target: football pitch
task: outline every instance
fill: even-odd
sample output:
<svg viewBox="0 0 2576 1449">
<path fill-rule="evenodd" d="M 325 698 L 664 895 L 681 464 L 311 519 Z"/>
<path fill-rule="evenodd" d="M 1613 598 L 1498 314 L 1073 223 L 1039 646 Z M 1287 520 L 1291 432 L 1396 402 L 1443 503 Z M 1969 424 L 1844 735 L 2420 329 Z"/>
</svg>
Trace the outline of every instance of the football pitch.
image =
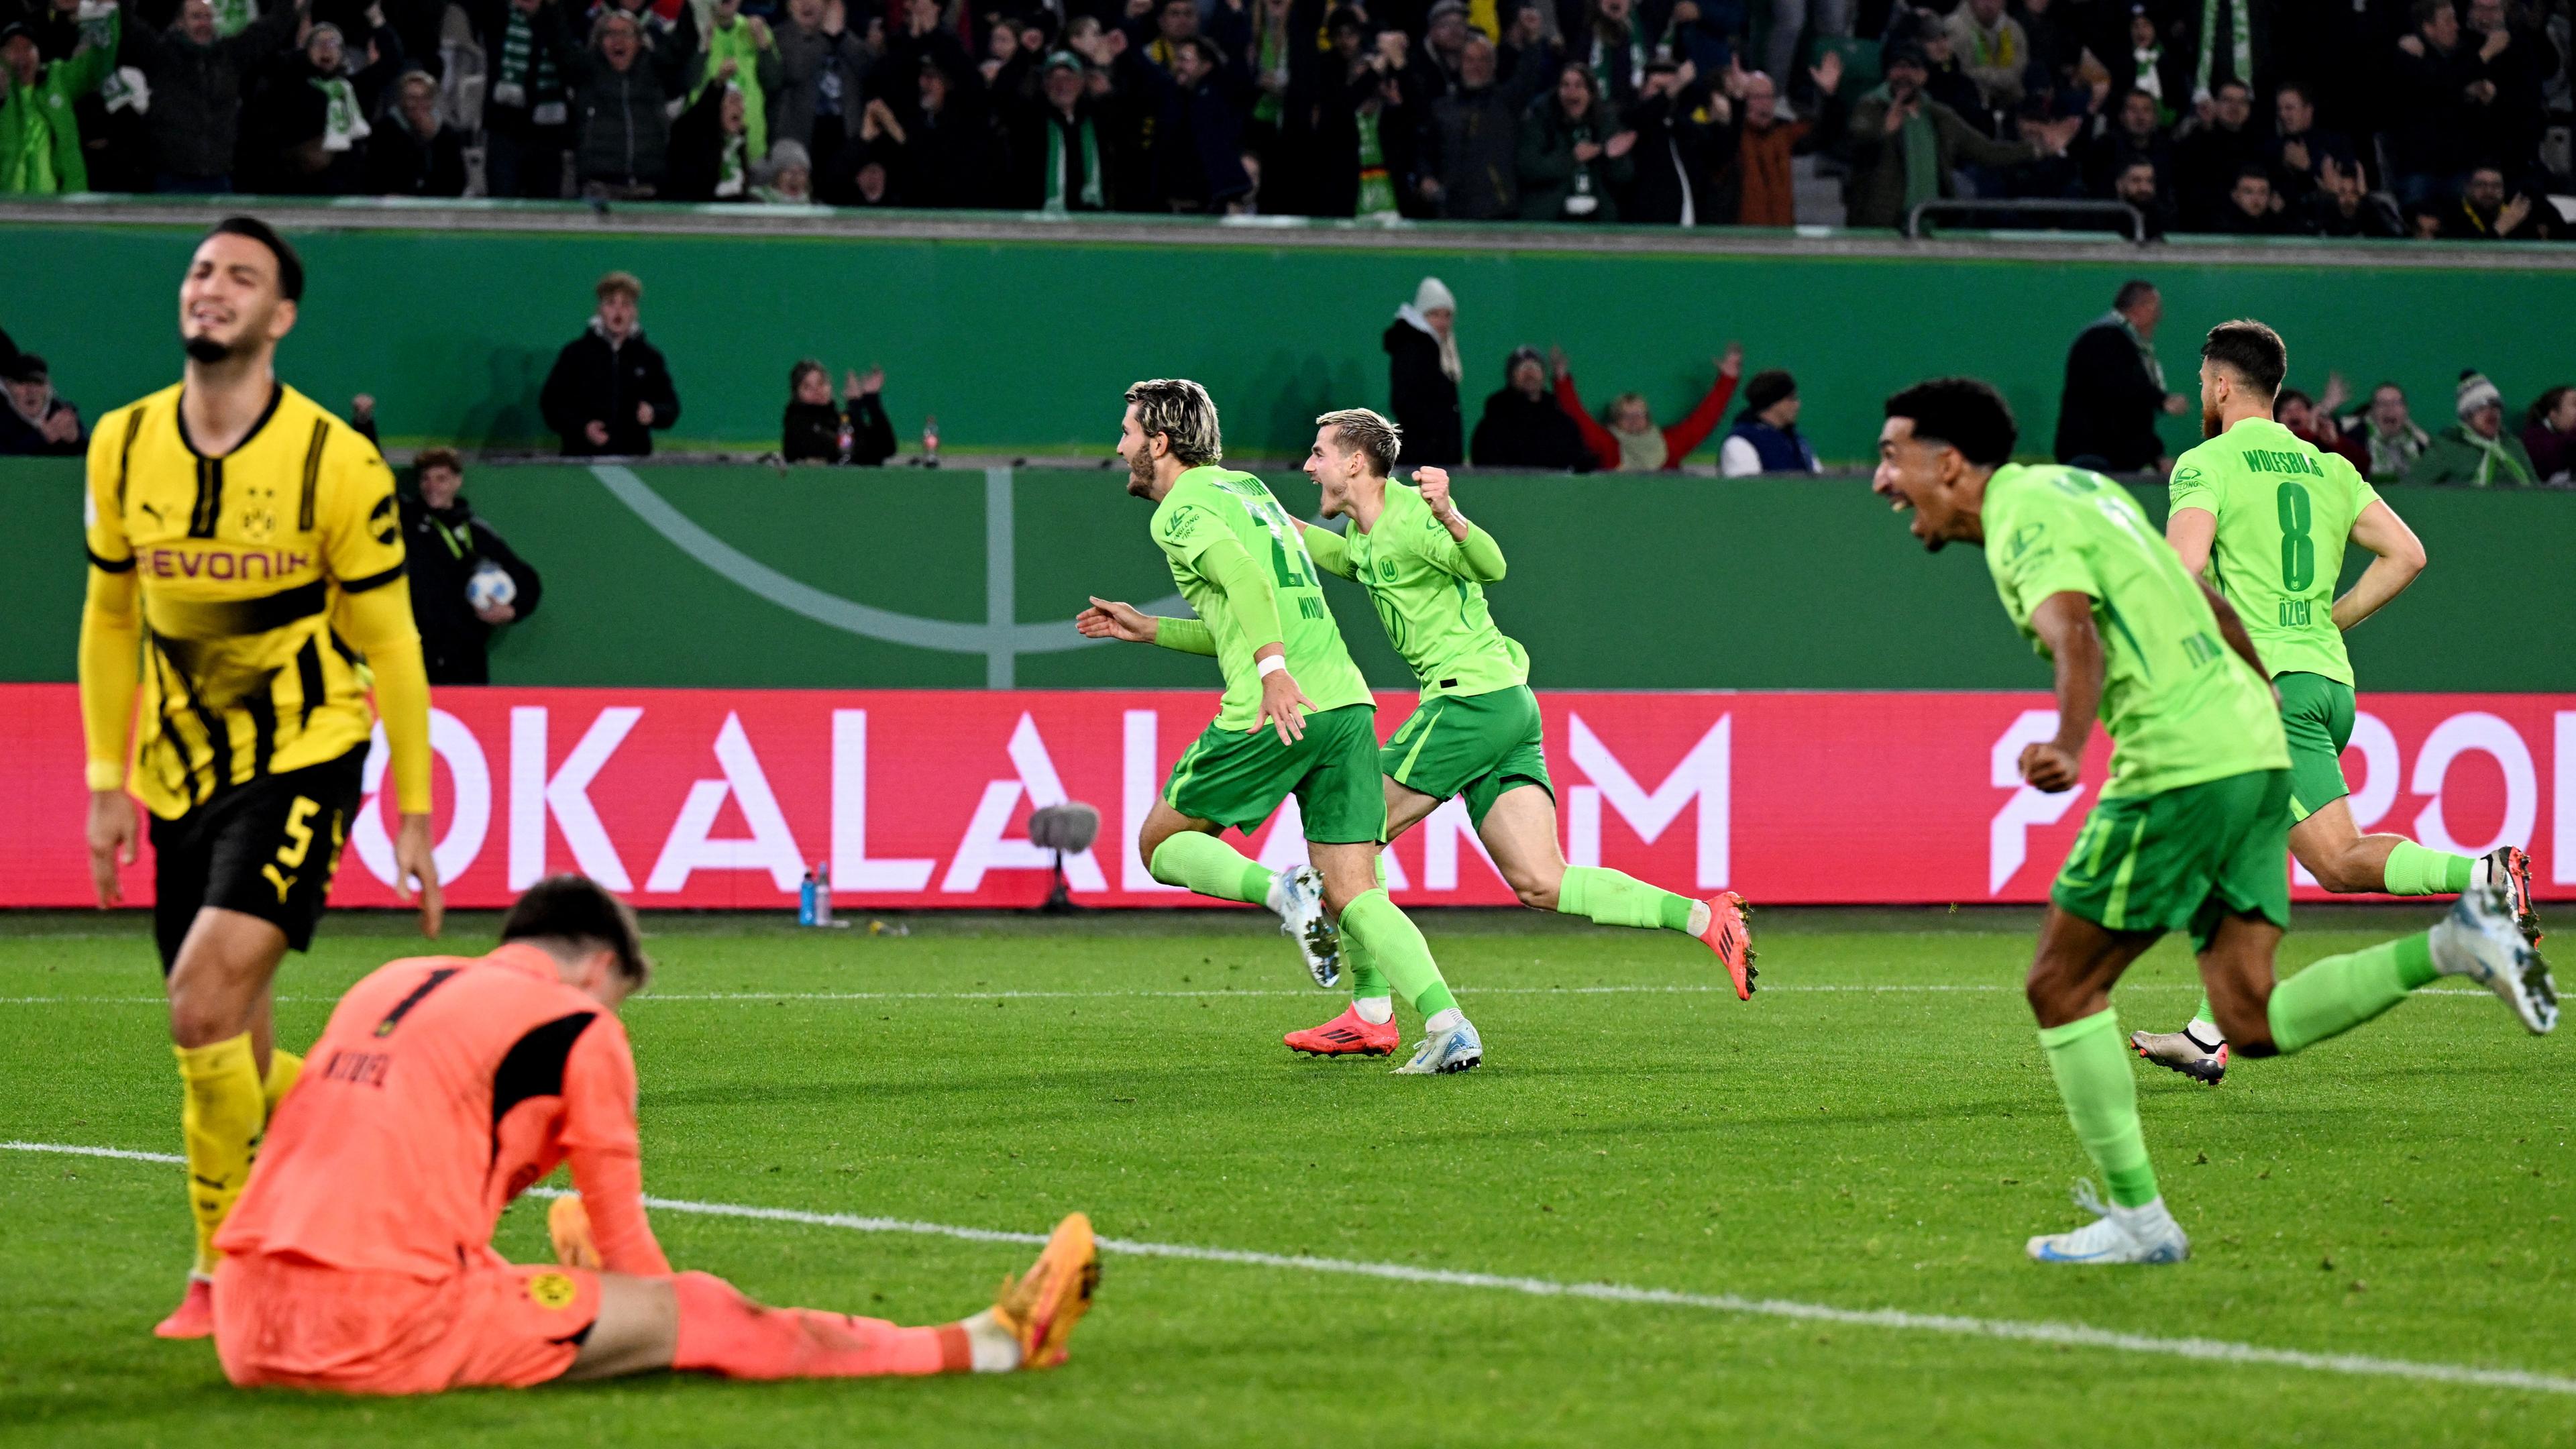
<svg viewBox="0 0 2576 1449">
<path fill-rule="evenodd" d="M 906 937 L 692 915 L 647 917 L 656 984 L 623 1011 L 639 1060 L 646 1185 L 666 1249 L 764 1299 L 933 1323 L 974 1311 L 1062 1212 L 1087 1209 L 1104 1237 L 1104 1286 L 1063 1370 L 1025 1377 L 748 1385 L 685 1377 L 366 1403 L 230 1390 L 209 1346 L 152 1339 L 187 1261 L 173 1071 L 145 919 L 62 913 L 0 919 L 0 1440 L 56 1444 L 1189 1444 L 2065 1444 L 2172 1438 L 2259 1443 L 2576 1444 L 2576 1053 L 2525 1035 L 2494 998 L 2442 982 L 2379 1023 L 2287 1061 L 2241 1062 L 2215 1091 L 2137 1063 L 2147 1140 L 2196 1257 L 2174 1269 L 2041 1268 L 2021 1258 L 2024 1236 L 2078 1225 L 2067 1184 L 2085 1172 L 2020 999 L 2029 912 L 1767 912 L 1757 917 L 1763 990 L 1739 1003 L 1696 943 L 1522 913 L 1423 913 L 1421 923 L 1488 1046 L 1487 1066 L 1458 1078 L 1396 1079 L 1385 1060 L 1306 1061 L 1277 1040 L 1334 1012 L 1264 916 L 911 917 Z M 308 1043 L 340 987 L 418 943 L 406 917 L 337 913 L 281 977 L 280 1040 Z M 2429 907 L 2303 911 L 2284 969 L 2431 922 Z M 2117 993 L 2124 1027 L 2177 1025 L 2194 1000 L 2188 957 L 2169 941 Z M 544 1258 L 543 1204 L 521 1201 L 500 1226 L 505 1254 Z M 446 950 L 488 949 L 495 917 L 453 917 Z"/>
</svg>

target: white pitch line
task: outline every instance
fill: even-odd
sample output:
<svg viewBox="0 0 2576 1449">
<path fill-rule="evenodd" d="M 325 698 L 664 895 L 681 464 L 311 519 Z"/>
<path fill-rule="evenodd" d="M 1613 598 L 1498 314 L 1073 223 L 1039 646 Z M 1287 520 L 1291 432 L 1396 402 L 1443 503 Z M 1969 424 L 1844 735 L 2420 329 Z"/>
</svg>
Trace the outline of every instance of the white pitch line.
<svg viewBox="0 0 2576 1449">
<path fill-rule="evenodd" d="M 1204 990 L 1125 990 L 1079 991 L 1016 990 L 949 992 L 763 992 L 647 993 L 629 999 L 629 1004 L 673 1003 L 890 1001 L 977 1002 L 1003 1000 L 1197 999 L 1290 997 L 1313 998 L 1325 995 L 1311 989 L 1219 988 Z M 1460 983 L 1454 989 L 1469 996 L 1565 996 L 1631 994 L 1732 994 L 1731 986 L 1708 984 L 1615 984 L 1572 987 L 1481 987 Z M 1875 994 L 2019 992 L 2019 984 L 1818 984 L 1763 985 L 1756 995 L 1784 993 Z M 166 996 L 102 997 L 66 996 L 0 996 L 0 1005 L 76 1004 L 81 1005 L 165 1005 Z M 2192 982 L 2140 982 L 2118 988 L 2127 992 L 2198 992 L 2203 988 Z M 2486 998 L 2492 993 L 2473 989 L 2428 987 L 2410 993 L 2417 997 Z M 275 998 L 283 1004 L 306 1004 L 337 1001 L 336 997 L 288 995 Z"/>
<path fill-rule="evenodd" d="M 1097 1243 L 1107 1253 L 1514 1293 L 1527 1296 L 1697 1309 L 1725 1314 L 1923 1332 L 2256 1366 L 2576 1396 L 2576 1377 L 2352 1354 L 2323 1353 L 2220 1340 L 2143 1335 L 2066 1322 L 1995 1319 L 1890 1309 L 1856 1309 L 1791 1300 L 1689 1292 L 1601 1282 L 1584 1282 L 1103 1237 Z M 651 1211 L 979 1242 L 1033 1245 L 1047 1241 L 1043 1234 L 866 1216 L 646 1196 Z M 182 1164 L 178 1155 L 81 1145 L 4 1141 L 0 1150 Z M 529 1195 L 549 1198 L 567 1195 L 560 1189 L 536 1188 Z"/>
</svg>

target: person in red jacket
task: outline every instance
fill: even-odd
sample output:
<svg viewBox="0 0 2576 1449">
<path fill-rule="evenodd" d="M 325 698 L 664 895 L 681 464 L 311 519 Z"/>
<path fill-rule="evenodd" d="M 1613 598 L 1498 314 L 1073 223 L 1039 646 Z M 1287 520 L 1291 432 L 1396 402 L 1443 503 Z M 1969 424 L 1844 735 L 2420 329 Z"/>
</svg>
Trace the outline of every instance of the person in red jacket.
<svg viewBox="0 0 2576 1449">
<path fill-rule="evenodd" d="M 1026 1278 L 1007 1281 L 992 1308 L 956 1323 L 921 1328 L 811 1309 L 761 1307 L 712 1274 L 672 1271 L 645 1217 L 636 1122 L 637 1073 L 616 1009 L 649 973 L 628 907 L 587 878 L 562 874 L 539 882 L 515 903 L 489 956 L 398 959 L 368 975 L 341 998 L 300 1079 L 271 1117 L 260 1156 L 215 1245 L 224 1255 L 212 1290 L 216 1350 L 231 1382 L 367 1394 L 411 1394 L 678 1369 L 752 1380 L 1040 1369 L 1058 1364 L 1099 1279 L 1088 1219 L 1067 1216 Z M 551 1222 L 558 1264 L 512 1265 L 490 1245 L 495 1224 L 510 1201 L 566 1162 L 578 1197 L 557 1200 Z"/>
<path fill-rule="evenodd" d="M 1584 406 L 1562 349 L 1550 349 L 1558 406 L 1575 423 L 1602 470 L 1629 472 L 1672 471 L 1710 436 L 1721 421 L 1741 375 L 1744 349 L 1732 342 L 1718 361 L 1715 384 L 1682 421 L 1658 430 L 1644 396 L 1631 392 L 1613 397 L 1607 411 L 1607 424 L 1593 416 Z"/>
</svg>

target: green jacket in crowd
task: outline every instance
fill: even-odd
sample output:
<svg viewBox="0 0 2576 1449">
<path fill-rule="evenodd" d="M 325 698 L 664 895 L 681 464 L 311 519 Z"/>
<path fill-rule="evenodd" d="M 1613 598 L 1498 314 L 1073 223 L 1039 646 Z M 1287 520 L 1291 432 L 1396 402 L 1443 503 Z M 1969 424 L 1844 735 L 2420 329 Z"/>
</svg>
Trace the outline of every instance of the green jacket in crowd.
<svg viewBox="0 0 2576 1449">
<path fill-rule="evenodd" d="M 2463 423 L 2456 423 L 2435 433 L 2428 447 L 2418 456 L 2404 477 L 2408 485 L 2445 485 L 2479 487 L 2529 487 L 2539 483 L 2539 475 L 2525 446 L 2509 429 L 2491 441 L 2472 434 Z"/>
<path fill-rule="evenodd" d="M 0 194 L 46 194 L 88 191 L 88 175 L 73 104 L 97 89 L 114 70 L 116 20 L 111 18 L 108 42 L 85 46 L 66 59 L 39 66 L 33 86 L 20 87 L 5 66 L 0 66 Z"/>
</svg>

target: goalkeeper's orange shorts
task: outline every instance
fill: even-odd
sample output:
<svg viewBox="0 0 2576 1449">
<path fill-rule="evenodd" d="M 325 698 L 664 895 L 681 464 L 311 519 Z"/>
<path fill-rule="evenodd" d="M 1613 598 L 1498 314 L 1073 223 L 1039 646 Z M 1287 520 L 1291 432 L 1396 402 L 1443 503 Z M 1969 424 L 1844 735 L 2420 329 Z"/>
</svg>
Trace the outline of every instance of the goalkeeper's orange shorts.
<svg viewBox="0 0 2576 1449">
<path fill-rule="evenodd" d="M 487 1249 L 483 1257 L 443 1280 L 425 1281 L 402 1274 L 338 1269 L 299 1258 L 229 1255 L 217 1271 L 213 1292 L 216 1346 L 225 1374 L 237 1386 L 282 1386 L 360 1394 L 419 1394 L 472 1386 L 526 1387 L 552 1380 L 569 1369 L 600 1310 L 599 1276 L 585 1269 L 509 1264 Z"/>
</svg>

